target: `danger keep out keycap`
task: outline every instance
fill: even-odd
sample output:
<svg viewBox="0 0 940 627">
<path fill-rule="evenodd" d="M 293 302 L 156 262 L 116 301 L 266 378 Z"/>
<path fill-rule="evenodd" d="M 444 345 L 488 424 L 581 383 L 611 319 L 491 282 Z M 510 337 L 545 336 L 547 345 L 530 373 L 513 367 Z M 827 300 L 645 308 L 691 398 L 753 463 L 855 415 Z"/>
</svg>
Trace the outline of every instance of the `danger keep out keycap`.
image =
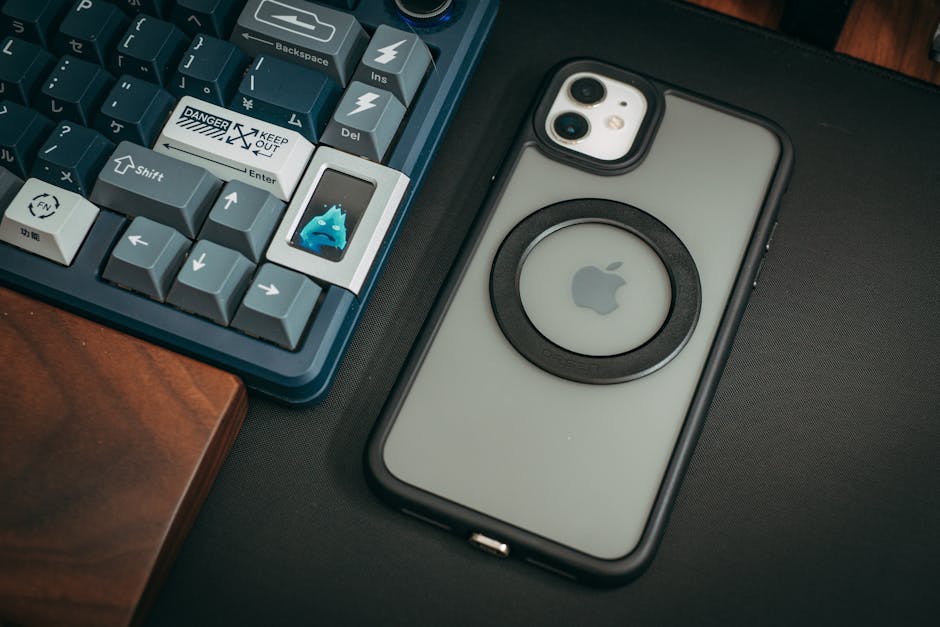
<svg viewBox="0 0 940 627">
<path fill-rule="evenodd" d="M 313 145 L 299 133 L 240 114 L 187 96 L 181 99 L 159 137 L 153 150 L 204 168 L 222 180 L 239 180 L 264 189 L 283 200 L 289 200 L 313 152 Z"/>
</svg>

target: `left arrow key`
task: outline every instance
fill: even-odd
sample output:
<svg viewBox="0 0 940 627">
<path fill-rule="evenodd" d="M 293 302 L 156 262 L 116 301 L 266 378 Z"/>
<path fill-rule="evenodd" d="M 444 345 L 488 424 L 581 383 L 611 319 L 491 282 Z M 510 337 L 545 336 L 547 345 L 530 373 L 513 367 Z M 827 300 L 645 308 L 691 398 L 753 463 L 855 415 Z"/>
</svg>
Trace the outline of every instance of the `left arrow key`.
<svg viewBox="0 0 940 627">
<path fill-rule="evenodd" d="M 179 270 L 192 243 L 176 230 L 143 217 L 137 217 L 131 223 L 114 249 L 103 274 L 105 279 L 122 287 L 136 291 L 159 301 L 164 301 L 176 274 Z"/>
<path fill-rule="evenodd" d="M 143 216 L 172 227 L 188 238 L 195 238 L 221 187 L 221 181 L 203 168 L 142 147 L 130 142 L 121 142 L 100 173 L 91 195 L 92 202 L 132 217 Z"/>
</svg>

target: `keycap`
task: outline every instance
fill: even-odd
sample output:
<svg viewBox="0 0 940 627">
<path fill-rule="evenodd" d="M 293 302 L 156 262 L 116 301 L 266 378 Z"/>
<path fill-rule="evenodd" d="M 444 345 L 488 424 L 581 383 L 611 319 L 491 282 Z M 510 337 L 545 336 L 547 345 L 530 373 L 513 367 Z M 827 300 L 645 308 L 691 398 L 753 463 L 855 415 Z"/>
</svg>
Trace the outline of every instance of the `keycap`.
<svg viewBox="0 0 940 627">
<path fill-rule="evenodd" d="M 25 183 L 7 208 L 0 226 L 0 239 L 21 248 L 66 266 L 71 264 L 99 212 L 98 208 L 79 195 L 31 177 Z"/>
<path fill-rule="evenodd" d="M 285 204 L 266 191 L 239 181 L 231 181 L 226 183 L 211 210 L 200 233 L 199 238 L 209 240 L 242 253 L 255 264 L 259 262 L 284 209 Z"/>
<path fill-rule="evenodd" d="M 182 32 L 171 23 L 159 20 L 153 17 L 141 14 L 135 18 L 121 37 L 111 64 L 112 71 L 116 74 L 127 74 L 163 85 L 169 81 L 172 70 L 189 42 Z"/>
<path fill-rule="evenodd" d="M 128 19 L 118 8 L 102 0 L 77 0 L 65 16 L 57 32 L 53 37 L 52 47 L 59 55 L 70 54 L 102 65 L 106 64 L 119 36 L 127 26 Z"/>
<path fill-rule="evenodd" d="M 357 82 L 352 82 L 339 104 L 321 139 L 323 143 L 377 162 L 381 162 L 397 131 L 405 112 L 404 105 L 395 98 L 390 92 Z"/>
<path fill-rule="evenodd" d="M 55 120 L 67 120 L 90 126 L 101 104 L 114 82 L 114 78 L 98 65 L 66 54 L 59 61 L 41 87 L 34 101 L 34 108 L 45 116 Z"/>
<path fill-rule="evenodd" d="M 164 20 L 169 14 L 169 7 L 172 0 L 109 0 L 114 4 L 120 8 L 125 14 L 132 18 L 141 13 L 147 14 Z"/>
<path fill-rule="evenodd" d="M 293 192 L 313 151 L 313 145 L 298 133 L 185 96 L 180 101 L 163 130 L 154 149 L 182 160 L 202 166 L 223 180 L 240 180 L 265 189 L 281 200 L 288 200 Z"/>
<path fill-rule="evenodd" d="M 10 203 L 23 185 L 23 181 L 5 168 L 0 167 L 0 217 L 4 213 L 6 208 Z"/>
<path fill-rule="evenodd" d="M 3 99 L 0 103 L 0 165 L 6 168 L 19 177 L 26 178 L 39 147 L 52 128 L 52 122 L 34 111 L 23 106 Z"/>
<path fill-rule="evenodd" d="M 153 83 L 133 76 L 121 75 L 105 98 L 94 121 L 94 127 L 110 140 L 116 142 L 127 140 L 143 146 L 151 146 L 168 114 L 173 105 L 173 99 L 170 94 Z"/>
<path fill-rule="evenodd" d="M 70 5 L 69 0 L 7 0 L 0 12 L 0 33 L 11 33 L 17 37 L 40 45 L 45 48 L 49 47 L 54 28 L 58 24 Z"/>
<path fill-rule="evenodd" d="M 325 146 L 319 146 L 266 252 L 268 260 L 311 277 L 325 281 L 359 294 L 409 184 L 408 177 L 395 170 Z"/>
<path fill-rule="evenodd" d="M 249 260 L 239 253 L 202 239 L 194 246 L 171 288 L 167 300 L 181 309 L 203 316 L 223 325 L 228 325 L 248 285 L 255 267 Z"/>
<path fill-rule="evenodd" d="M 183 55 L 178 65 L 175 77 L 170 81 L 169 89 L 176 97 L 181 98 L 188 95 L 214 104 L 224 106 L 234 92 L 249 59 L 240 49 L 230 42 L 205 35 L 197 35 Z"/>
<path fill-rule="evenodd" d="M 230 108 L 286 128 L 292 128 L 312 142 L 317 143 L 342 93 L 340 86 L 324 74 L 275 57 L 261 56 L 256 58 L 242 80 L 237 92 L 230 103 Z"/>
<path fill-rule="evenodd" d="M 8 36 L 0 44 L 0 97 L 22 104 L 27 105 L 32 101 L 32 97 L 41 81 L 48 73 L 49 69 L 55 62 L 55 58 L 49 53 L 35 44 Z"/>
<path fill-rule="evenodd" d="M 416 34 L 393 28 L 383 24 L 377 28 L 352 79 L 389 91 L 406 107 L 410 105 L 422 82 L 424 76 L 431 62 L 431 55 L 426 45 Z"/>
<path fill-rule="evenodd" d="M 226 37 L 231 31 L 242 4 L 242 0 L 177 0 L 172 11 L 172 21 L 191 37 L 201 33 L 217 37 Z"/>
<path fill-rule="evenodd" d="M 249 0 L 238 19 L 231 39 L 251 56 L 274 55 L 325 72 L 342 86 L 346 85 L 367 44 L 368 38 L 362 27 L 352 15 L 301 0 Z"/>
<path fill-rule="evenodd" d="M 61 122 L 39 150 L 32 169 L 32 176 L 84 196 L 89 193 L 101 168 L 114 148 L 113 144 L 105 139 L 97 132 L 70 122 Z"/>
<path fill-rule="evenodd" d="M 221 186 L 221 181 L 202 168 L 167 156 L 126 141 L 119 144 L 102 170 L 92 191 L 91 200 L 99 205 L 132 217 L 143 216 L 173 227 L 191 240 L 198 232 Z"/>
<path fill-rule="evenodd" d="M 265 263 L 259 270 L 253 279 L 231 325 L 252 335 L 268 340 L 290 350 L 297 347 L 322 290 L 317 284 L 302 275 L 273 264 Z"/>
<path fill-rule="evenodd" d="M 144 294 L 158 301 L 164 301 L 172 283 L 182 264 L 192 242 L 174 229 L 144 217 L 136 217 L 127 228 L 112 253 L 103 273 L 105 279 L 121 286 Z"/>
</svg>

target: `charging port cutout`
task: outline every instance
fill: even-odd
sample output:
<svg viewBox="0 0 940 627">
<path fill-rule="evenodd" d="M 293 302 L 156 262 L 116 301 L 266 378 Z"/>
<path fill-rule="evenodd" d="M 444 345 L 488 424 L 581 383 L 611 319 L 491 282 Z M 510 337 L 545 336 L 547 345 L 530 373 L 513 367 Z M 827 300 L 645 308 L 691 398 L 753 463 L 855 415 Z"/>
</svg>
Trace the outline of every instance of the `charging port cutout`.
<svg viewBox="0 0 940 627">
<path fill-rule="evenodd" d="M 499 541 L 483 534 L 478 532 L 473 532 L 469 538 L 469 542 L 480 550 L 501 557 L 508 557 L 509 553 L 509 546 L 505 543 Z"/>
</svg>

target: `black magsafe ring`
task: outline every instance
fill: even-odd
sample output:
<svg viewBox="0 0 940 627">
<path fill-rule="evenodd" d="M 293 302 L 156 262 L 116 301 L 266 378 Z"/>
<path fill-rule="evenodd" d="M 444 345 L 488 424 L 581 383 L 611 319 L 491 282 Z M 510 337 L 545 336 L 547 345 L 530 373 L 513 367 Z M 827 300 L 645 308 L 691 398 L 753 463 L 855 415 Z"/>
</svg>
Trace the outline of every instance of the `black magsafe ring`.
<svg viewBox="0 0 940 627">
<path fill-rule="evenodd" d="M 695 263 L 682 241 L 664 224 L 646 212 L 624 203 L 601 199 L 578 199 L 560 202 L 536 211 L 517 224 L 503 241 L 494 259 L 490 279 L 491 304 L 498 324 L 509 341 L 526 359 L 551 374 L 578 382 L 596 384 L 611 384 L 633 380 L 651 373 L 668 363 L 687 343 L 696 325 L 701 307 L 701 286 Z M 638 237 L 656 253 L 667 270 L 671 285 L 671 305 L 665 321 L 655 335 L 639 347 L 617 355 L 599 357 L 582 355 L 558 346 L 540 333 L 526 315 L 519 292 L 521 268 L 528 254 L 546 237 L 565 227 L 586 223 L 605 224 L 621 228 Z"/>
</svg>

